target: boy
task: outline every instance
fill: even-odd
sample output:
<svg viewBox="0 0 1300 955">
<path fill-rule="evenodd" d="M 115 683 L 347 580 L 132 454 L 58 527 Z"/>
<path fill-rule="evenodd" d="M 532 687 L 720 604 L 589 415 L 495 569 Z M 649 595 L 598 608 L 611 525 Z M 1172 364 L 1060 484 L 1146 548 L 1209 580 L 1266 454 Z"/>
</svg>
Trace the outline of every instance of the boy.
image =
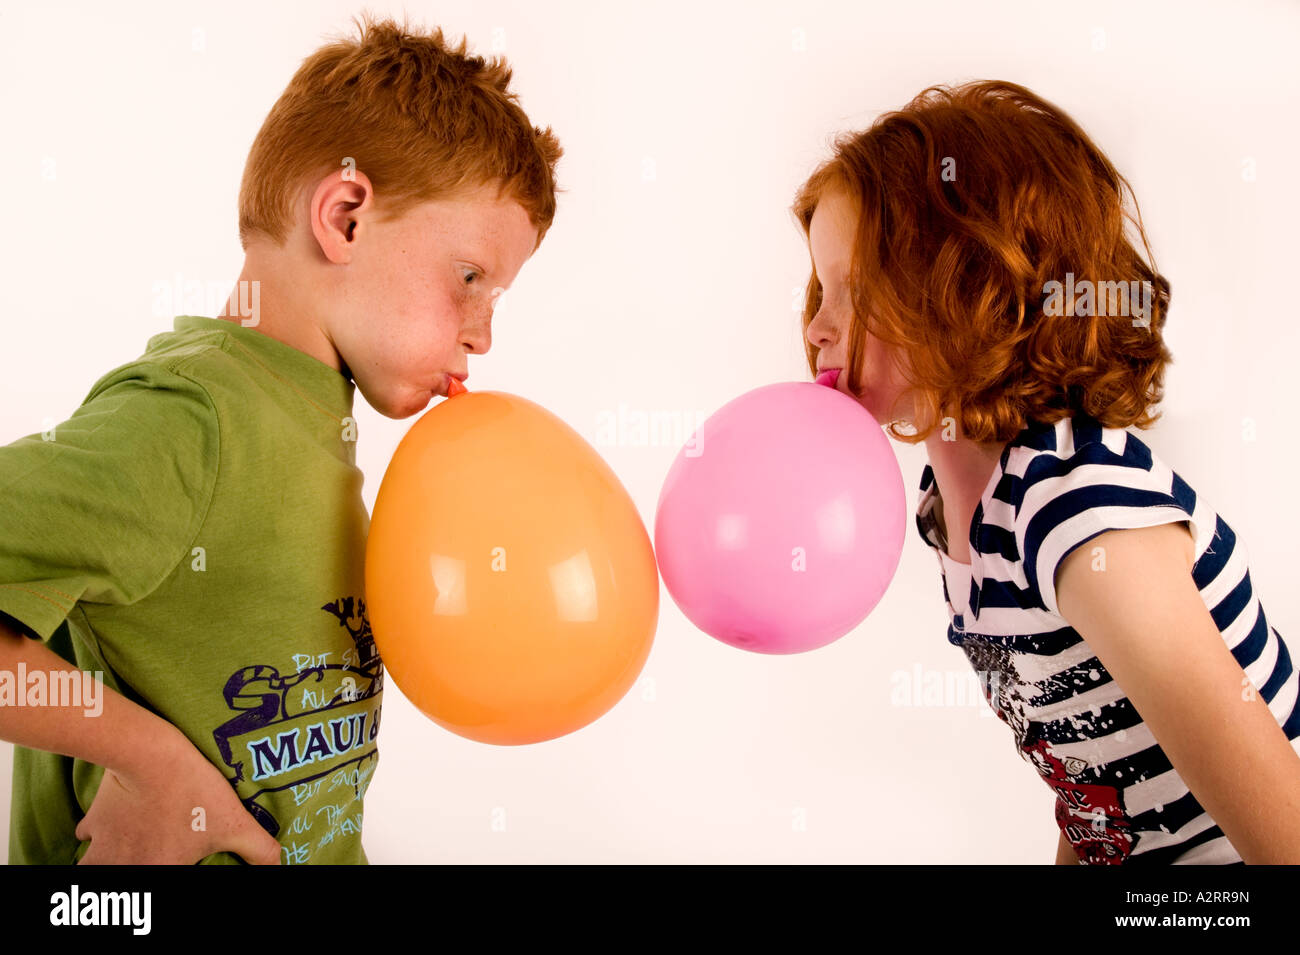
<svg viewBox="0 0 1300 955">
<path fill-rule="evenodd" d="M 444 45 L 441 29 L 427 36 L 366 17 L 358 39 L 333 42 L 306 59 L 267 118 L 251 149 L 240 192 L 239 231 L 247 260 L 227 307 L 218 318 L 177 317 L 172 331 L 152 337 L 142 357 L 103 376 L 68 422 L 0 449 L 0 678 L 0 735 L 16 743 L 9 862 L 365 863 L 360 837 L 364 794 L 376 766 L 383 675 L 364 608 L 363 557 L 368 524 L 355 457 L 354 389 L 389 418 L 412 416 L 467 375 L 466 356 L 488 351 L 492 306 L 542 240 L 555 214 L 554 165 L 563 152 L 550 130 L 534 129 L 508 89 L 510 68 Z"/>
</svg>

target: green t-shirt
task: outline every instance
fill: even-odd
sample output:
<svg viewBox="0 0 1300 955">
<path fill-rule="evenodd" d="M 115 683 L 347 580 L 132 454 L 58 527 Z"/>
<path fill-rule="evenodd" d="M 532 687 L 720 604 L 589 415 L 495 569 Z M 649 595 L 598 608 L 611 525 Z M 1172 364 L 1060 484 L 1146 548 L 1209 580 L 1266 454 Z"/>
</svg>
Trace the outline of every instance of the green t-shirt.
<svg viewBox="0 0 1300 955">
<path fill-rule="evenodd" d="M 361 841 L 363 798 L 376 766 L 383 674 L 364 606 L 364 547 L 370 521 L 360 494 L 364 476 L 355 465 L 354 384 L 340 372 L 254 329 L 226 320 L 180 315 L 171 331 L 150 338 L 144 356 L 101 377 L 75 414 L 49 432 L 24 437 L 0 449 L 0 611 L 84 671 L 101 672 L 104 683 L 175 725 L 221 770 L 251 813 L 280 841 L 283 863 L 366 863 Z M 103 768 L 65 756 L 15 747 L 9 863 L 71 863 L 89 847 L 73 834 L 97 792 Z M 206 864 L 239 864 L 239 856 L 218 852 Z"/>
</svg>

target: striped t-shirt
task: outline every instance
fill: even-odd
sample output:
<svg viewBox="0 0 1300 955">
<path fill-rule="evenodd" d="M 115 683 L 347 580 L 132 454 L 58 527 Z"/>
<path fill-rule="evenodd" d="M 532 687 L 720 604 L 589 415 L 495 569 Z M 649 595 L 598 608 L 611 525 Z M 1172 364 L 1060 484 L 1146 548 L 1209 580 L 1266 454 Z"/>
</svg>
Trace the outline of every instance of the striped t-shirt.
<svg viewBox="0 0 1300 955">
<path fill-rule="evenodd" d="M 1124 429 L 1104 428 L 1092 417 L 1077 415 L 1052 424 L 1031 424 L 1007 445 L 975 511 L 970 530 L 970 565 L 951 560 L 933 511 L 940 494 L 929 463 L 922 474 L 916 519 L 919 532 L 938 557 L 951 618 L 947 639 L 966 653 L 995 712 L 1013 729 L 1020 752 L 1056 793 L 1056 822 L 1084 863 L 1241 863 L 1241 857 L 1187 787 L 1138 714 L 1086 642 L 1059 614 L 1054 579 L 1058 565 L 1071 550 L 1106 530 L 1188 521 L 1195 538 L 1194 582 L 1231 652 L 1294 746 L 1300 751 L 1300 705 L 1297 700 L 1297 669 L 1281 636 L 1269 624 L 1249 578 L 1247 549 L 1217 513 L 1135 435 Z"/>
</svg>

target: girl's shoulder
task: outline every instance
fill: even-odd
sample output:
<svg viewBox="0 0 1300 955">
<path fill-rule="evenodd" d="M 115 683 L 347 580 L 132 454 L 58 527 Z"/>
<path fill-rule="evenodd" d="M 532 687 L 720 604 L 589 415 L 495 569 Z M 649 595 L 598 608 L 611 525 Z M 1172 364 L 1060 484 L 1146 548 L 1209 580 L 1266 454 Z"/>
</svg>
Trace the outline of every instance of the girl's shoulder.
<svg viewBox="0 0 1300 955">
<path fill-rule="evenodd" d="M 1039 594 L 1043 607 L 1057 614 L 1054 589 L 1055 570 L 1071 551 L 1107 530 L 1149 527 L 1172 522 L 1187 521 L 1195 539 L 1198 561 L 1223 529 L 1218 515 L 1173 468 L 1154 453 L 1144 440 L 1128 429 L 1106 427 L 1087 415 L 1075 415 L 1051 424 L 1030 424 L 1008 445 L 997 493 L 1002 522 L 1022 563 L 1025 579 Z"/>
</svg>

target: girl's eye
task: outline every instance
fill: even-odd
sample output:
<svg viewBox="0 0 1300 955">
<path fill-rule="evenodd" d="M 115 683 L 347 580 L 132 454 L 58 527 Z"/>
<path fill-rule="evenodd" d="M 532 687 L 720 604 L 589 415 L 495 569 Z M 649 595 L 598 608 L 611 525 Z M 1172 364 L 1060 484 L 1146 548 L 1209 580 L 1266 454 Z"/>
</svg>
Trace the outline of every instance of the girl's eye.
<svg viewBox="0 0 1300 955">
<path fill-rule="evenodd" d="M 465 274 L 465 281 L 467 285 L 472 283 L 473 279 L 479 274 L 473 271 L 467 271 Z"/>
</svg>

